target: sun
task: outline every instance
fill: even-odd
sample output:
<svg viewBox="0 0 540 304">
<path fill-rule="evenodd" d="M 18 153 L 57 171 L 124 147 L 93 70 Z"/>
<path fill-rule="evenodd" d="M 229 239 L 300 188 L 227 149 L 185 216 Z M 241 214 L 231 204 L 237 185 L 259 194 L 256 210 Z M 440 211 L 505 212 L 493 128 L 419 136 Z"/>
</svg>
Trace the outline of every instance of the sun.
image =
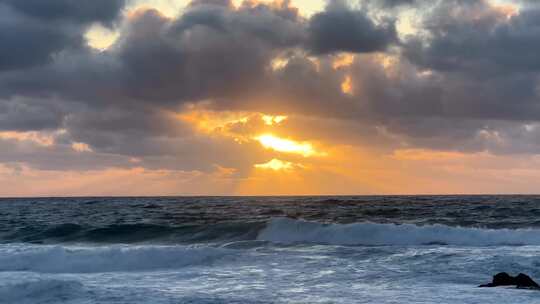
<svg viewBox="0 0 540 304">
<path fill-rule="evenodd" d="M 265 134 L 254 138 L 259 141 L 265 148 L 274 150 L 280 152 L 288 153 L 299 154 L 305 157 L 315 156 L 317 153 L 311 144 L 306 142 L 297 142 L 293 140 L 280 138 L 275 136 L 271 134 Z"/>
</svg>

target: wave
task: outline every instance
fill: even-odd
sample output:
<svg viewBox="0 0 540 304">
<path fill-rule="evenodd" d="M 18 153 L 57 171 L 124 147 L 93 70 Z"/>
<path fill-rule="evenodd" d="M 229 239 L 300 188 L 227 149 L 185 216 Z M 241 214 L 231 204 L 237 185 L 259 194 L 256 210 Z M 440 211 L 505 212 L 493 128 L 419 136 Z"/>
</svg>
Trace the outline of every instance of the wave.
<svg viewBox="0 0 540 304">
<path fill-rule="evenodd" d="M 369 222 L 346 224 L 325 224 L 287 218 L 275 218 L 265 222 L 228 222 L 224 223 L 174 226 L 143 224 L 127 224 L 96 227 L 87 227 L 74 224 L 63 224 L 44 228 L 29 227 L 3 238 L 4 241 L 19 243 L 62 244 L 81 243 L 105 245 L 124 244 L 186 245 L 215 243 L 213 244 L 224 244 L 233 249 L 247 249 L 261 245 L 258 241 L 286 244 L 304 243 L 340 245 L 420 245 L 437 244 L 475 246 L 514 245 L 540 245 L 540 229 L 529 228 L 515 229 L 488 229 L 448 226 L 440 224 L 421 226 L 410 224 L 381 224 Z"/>
<path fill-rule="evenodd" d="M 174 243 L 192 243 L 222 241 L 237 241 L 254 239 L 259 231 L 264 227 L 264 222 L 232 222 L 211 225 L 207 224 L 197 225 L 193 224 L 173 226 L 149 224 L 126 224 L 110 225 L 99 227 L 90 227 L 69 223 L 42 227 L 34 226 L 28 226 L 7 235 L 2 235 L 1 239 L 8 242 L 53 243 L 77 242 L 111 244 L 129 244 L 145 242 Z"/>
<path fill-rule="evenodd" d="M 307 243 L 314 244 L 345 245 L 364 245 L 371 246 L 394 245 L 432 245 L 436 244 L 445 245 L 472 246 L 488 246 L 507 245 L 511 246 L 530 245 L 540 245 L 540 229 L 501 229 L 497 230 L 489 229 L 454 227 L 441 225 L 419 226 L 411 224 L 404 224 L 400 225 L 392 224 L 361 223 L 345 224 L 325 224 L 285 218 L 271 220 L 266 227 L 258 235 L 259 240 L 283 244 Z"/>
<path fill-rule="evenodd" d="M 113 272 L 147 271 L 159 269 L 175 269 L 193 265 L 207 264 L 229 255 L 232 251 L 224 248 L 204 247 L 169 246 L 121 246 L 99 247 L 74 247 L 52 246 L 4 245 L 0 247 L 0 272 L 7 271 L 28 271 L 44 273 L 90 273 Z"/>
</svg>

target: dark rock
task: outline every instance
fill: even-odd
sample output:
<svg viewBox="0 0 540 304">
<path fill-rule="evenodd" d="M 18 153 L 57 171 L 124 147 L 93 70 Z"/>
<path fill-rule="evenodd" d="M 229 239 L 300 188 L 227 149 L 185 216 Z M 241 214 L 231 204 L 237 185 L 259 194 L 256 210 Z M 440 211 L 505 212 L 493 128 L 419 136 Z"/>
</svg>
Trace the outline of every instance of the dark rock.
<svg viewBox="0 0 540 304">
<path fill-rule="evenodd" d="M 525 288 L 540 289 L 540 287 L 533 279 L 526 275 L 522 273 L 521 273 L 515 278 L 516 284 L 516 286 L 519 288 Z"/>
<path fill-rule="evenodd" d="M 518 288 L 536 289 L 540 289 L 540 286 L 532 279 L 528 276 L 524 274 L 520 273 L 517 277 L 513 277 L 507 273 L 503 272 L 504 273 L 499 273 L 494 276 L 492 282 L 487 284 L 480 285 L 479 287 L 487 287 L 510 286 L 515 286 Z"/>
<path fill-rule="evenodd" d="M 514 277 L 511 276 L 507 273 L 505 272 L 495 275 L 493 278 L 492 284 L 496 286 L 501 286 L 516 285 L 516 281 Z"/>
</svg>

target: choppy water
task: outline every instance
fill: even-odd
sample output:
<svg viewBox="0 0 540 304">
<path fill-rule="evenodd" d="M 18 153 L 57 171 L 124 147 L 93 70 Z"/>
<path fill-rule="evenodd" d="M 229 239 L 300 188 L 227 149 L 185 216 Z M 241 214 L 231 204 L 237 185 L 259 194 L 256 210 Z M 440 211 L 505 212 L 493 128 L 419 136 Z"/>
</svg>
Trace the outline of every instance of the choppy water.
<svg viewBox="0 0 540 304">
<path fill-rule="evenodd" d="M 196 198 L 100 198 L 0 199 L 0 303 L 435 303 L 540 303 L 540 292 L 511 289 L 479 289 L 474 286 L 488 281 L 495 272 L 525 272 L 540 280 L 540 197 L 524 196 L 455 196 L 451 197 L 354 197 Z"/>
</svg>

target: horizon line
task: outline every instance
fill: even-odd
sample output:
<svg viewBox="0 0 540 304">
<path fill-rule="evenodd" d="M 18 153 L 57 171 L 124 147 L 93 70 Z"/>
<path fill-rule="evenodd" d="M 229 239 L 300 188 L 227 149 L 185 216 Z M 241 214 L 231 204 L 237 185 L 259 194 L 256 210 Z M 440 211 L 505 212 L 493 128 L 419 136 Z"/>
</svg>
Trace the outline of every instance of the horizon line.
<svg viewBox="0 0 540 304">
<path fill-rule="evenodd" d="M 311 195 L 307 194 L 291 195 L 222 195 L 111 195 L 109 196 L 105 195 L 85 196 L 81 195 L 67 196 L 0 196 L 0 200 L 15 199 L 66 199 L 103 198 L 270 198 L 319 197 L 325 198 L 336 197 L 441 197 L 464 196 L 474 196 L 478 197 L 483 196 L 500 197 L 523 196 L 540 196 L 540 193 L 530 193 L 514 194 L 510 193 L 506 194 L 490 194 L 486 193 L 468 194 L 462 193 L 464 194 L 341 194 L 335 195 L 329 194 Z"/>
</svg>

